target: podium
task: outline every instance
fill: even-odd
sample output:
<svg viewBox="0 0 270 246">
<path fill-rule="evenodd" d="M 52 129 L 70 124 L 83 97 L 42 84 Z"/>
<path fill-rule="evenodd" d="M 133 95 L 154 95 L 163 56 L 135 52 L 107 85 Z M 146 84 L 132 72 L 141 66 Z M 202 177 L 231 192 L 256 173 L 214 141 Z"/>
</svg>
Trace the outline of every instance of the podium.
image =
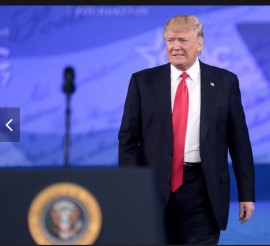
<svg viewBox="0 0 270 246">
<path fill-rule="evenodd" d="M 72 167 L 70 168 L 0 168 L 0 218 L 1 222 L 0 231 L 0 244 L 29 245 L 43 244 L 41 240 L 48 240 L 44 244 L 80 244 L 111 245 L 128 245 L 165 244 L 163 214 L 151 169 L 143 168 L 108 168 Z M 76 235 L 71 233 L 71 219 L 65 219 L 68 210 L 76 220 Z M 56 224 L 60 225 L 56 231 Z"/>
</svg>

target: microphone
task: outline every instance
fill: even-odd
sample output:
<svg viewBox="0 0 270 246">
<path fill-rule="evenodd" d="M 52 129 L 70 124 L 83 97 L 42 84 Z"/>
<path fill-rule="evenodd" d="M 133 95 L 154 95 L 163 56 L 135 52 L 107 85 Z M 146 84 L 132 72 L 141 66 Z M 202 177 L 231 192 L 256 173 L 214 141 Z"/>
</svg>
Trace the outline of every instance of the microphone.
<svg viewBox="0 0 270 246">
<path fill-rule="evenodd" d="M 64 71 L 64 81 L 63 88 L 62 88 L 65 93 L 69 95 L 70 94 L 72 94 L 75 90 L 75 86 L 74 82 L 75 76 L 74 69 L 71 67 L 66 67 Z"/>
<path fill-rule="evenodd" d="M 64 73 L 64 83 L 62 88 L 63 90 L 66 94 L 66 111 L 65 109 L 66 117 L 66 125 L 65 142 L 64 165 L 65 167 L 69 167 L 69 159 L 70 139 L 70 130 L 71 118 L 70 120 L 71 112 L 70 106 L 71 98 L 71 94 L 75 91 L 75 87 L 74 82 L 75 76 L 74 69 L 71 67 L 69 66 L 65 68 Z"/>
</svg>

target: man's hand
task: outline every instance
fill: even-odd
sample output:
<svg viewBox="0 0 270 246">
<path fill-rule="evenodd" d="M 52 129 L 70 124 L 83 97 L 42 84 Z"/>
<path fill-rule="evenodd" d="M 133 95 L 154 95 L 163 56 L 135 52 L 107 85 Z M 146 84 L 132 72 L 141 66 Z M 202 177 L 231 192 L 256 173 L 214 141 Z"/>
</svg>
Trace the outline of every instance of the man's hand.
<svg viewBox="0 0 270 246">
<path fill-rule="evenodd" d="M 253 212 L 255 208 L 254 206 L 254 202 L 239 202 L 239 220 L 241 223 L 242 224 L 252 217 Z"/>
</svg>

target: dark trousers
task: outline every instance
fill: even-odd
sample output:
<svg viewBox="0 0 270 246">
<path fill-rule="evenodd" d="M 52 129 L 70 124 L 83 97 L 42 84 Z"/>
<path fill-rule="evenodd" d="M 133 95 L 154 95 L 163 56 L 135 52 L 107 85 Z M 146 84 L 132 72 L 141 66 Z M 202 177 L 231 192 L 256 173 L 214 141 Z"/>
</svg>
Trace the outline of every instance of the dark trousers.
<svg viewBox="0 0 270 246">
<path fill-rule="evenodd" d="M 193 170 L 184 170 L 184 183 L 178 190 L 171 194 L 169 200 L 165 213 L 165 217 L 166 229 L 168 244 L 176 244 L 180 245 L 187 244 L 214 245 L 218 244 L 220 234 L 220 230 L 217 224 L 212 211 L 209 201 L 203 176 L 201 166 L 199 169 Z"/>
</svg>

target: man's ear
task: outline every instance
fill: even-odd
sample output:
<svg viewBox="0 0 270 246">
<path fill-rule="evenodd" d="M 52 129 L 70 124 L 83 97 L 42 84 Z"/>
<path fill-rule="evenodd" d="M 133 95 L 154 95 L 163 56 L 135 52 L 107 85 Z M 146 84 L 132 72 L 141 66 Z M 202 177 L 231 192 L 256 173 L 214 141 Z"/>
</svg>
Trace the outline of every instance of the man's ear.
<svg viewBox="0 0 270 246">
<path fill-rule="evenodd" d="M 201 53 L 204 43 L 204 39 L 202 37 L 198 37 L 197 40 L 197 47 L 198 53 Z"/>
</svg>

